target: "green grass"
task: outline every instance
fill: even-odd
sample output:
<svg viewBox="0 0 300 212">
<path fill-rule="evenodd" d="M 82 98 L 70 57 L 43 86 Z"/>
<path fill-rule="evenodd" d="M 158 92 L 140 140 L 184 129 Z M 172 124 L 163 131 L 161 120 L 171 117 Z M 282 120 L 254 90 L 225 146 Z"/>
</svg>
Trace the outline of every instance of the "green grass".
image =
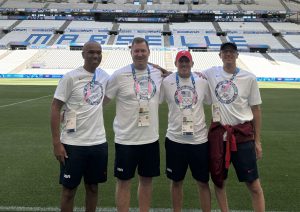
<svg viewBox="0 0 300 212">
<path fill-rule="evenodd" d="M 30 85 L 24 86 L 0 85 L 0 167 L 1 171 L 0 178 L 0 206 L 58 207 L 60 197 L 60 186 L 58 182 L 59 164 L 53 156 L 49 123 L 50 105 L 52 97 L 47 95 L 53 95 L 56 86 L 38 86 Z M 263 158 L 259 163 L 260 174 L 265 195 L 267 210 L 286 211 L 300 211 L 300 180 L 299 176 L 300 170 L 299 156 L 300 142 L 299 123 L 300 117 L 299 108 L 300 104 L 299 89 L 261 89 L 263 104 L 263 127 L 262 132 Z M 113 174 L 114 149 L 112 123 L 115 111 L 114 101 L 104 108 L 105 125 L 109 144 L 109 159 L 108 182 L 100 186 L 100 198 L 99 207 L 114 207 L 114 197 L 115 181 Z M 160 133 L 161 155 L 161 176 L 154 180 L 153 202 L 152 206 L 158 208 L 170 208 L 171 204 L 169 192 L 169 182 L 164 173 L 165 162 L 164 157 L 164 136 L 167 124 L 167 107 L 164 103 L 160 108 Z M 251 210 L 250 197 L 243 183 L 239 184 L 231 166 L 227 187 L 228 197 L 230 208 L 238 210 Z M 188 172 L 184 186 L 184 208 L 199 208 L 196 186 Z M 76 206 L 82 207 L 84 203 L 84 188 L 80 186 L 76 199 Z M 137 186 L 135 178 L 132 187 L 131 207 L 137 207 L 136 192 Z M 39 97 L 44 98 L 4 107 L 2 106 Z M 214 209 L 218 208 L 212 191 L 213 200 L 212 204 Z M 211 118 L 206 107 L 207 121 Z"/>
<path fill-rule="evenodd" d="M 51 79 L 27 78 L 19 79 L 21 78 L 0 78 L 0 85 L 47 85 L 45 86 L 53 85 L 57 85 L 59 79 Z M 258 83 L 260 88 L 300 88 L 300 83 L 298 82 L 260 82 Z"/>
</svg>

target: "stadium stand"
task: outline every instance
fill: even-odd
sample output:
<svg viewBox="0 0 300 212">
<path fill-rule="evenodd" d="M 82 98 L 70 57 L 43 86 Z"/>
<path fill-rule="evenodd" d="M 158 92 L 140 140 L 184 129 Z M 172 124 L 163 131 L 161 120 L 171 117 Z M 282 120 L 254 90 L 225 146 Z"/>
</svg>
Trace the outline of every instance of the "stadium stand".
<svg viewBox="0 0 300 212">
<path fill-rule="evenodd" d="M 218 50 L 222 42 L 230 41 L 236 43 L 241 52 L 238 62 L 240 66 L 256 74 L 260 80 L 273 80 L 277 77 L 285 80 L 296 79 L 300 81 L 300 37 L 300 31 L 298 15 L 300 14 L 300 4 L 292 1 L 276 0 L 212 0 L 208 1 L 180 0 L 106 0 L 95 0 L 91 1 L 83 0 L 24 0 L 21 5 L 18 0 L 2 0 L 0 4 L 0 50 L 0 74 L 27 74 L 52 75 L 61 75 L 83 63 L 80 51 L 70 51 L 70 46 L 80 46 L 89 40 L 95 40 L 101 43 L 104 49 L 101 67 L 111 73 L 118 68 L 131 62 L 129 47 L 132 39 L 137 36 L 143 37 L 147 39 L 151 48 L 150 61 L 171 70 L 175 71 L 174 60 L 176 53 L 179 49 L 191 49 L 195 61 L 194 70 L 202 70 L 221 63 L 218 54 Z M 11 43 L 28 43 L 27 50 L 9 50 Z"/>
</svg>

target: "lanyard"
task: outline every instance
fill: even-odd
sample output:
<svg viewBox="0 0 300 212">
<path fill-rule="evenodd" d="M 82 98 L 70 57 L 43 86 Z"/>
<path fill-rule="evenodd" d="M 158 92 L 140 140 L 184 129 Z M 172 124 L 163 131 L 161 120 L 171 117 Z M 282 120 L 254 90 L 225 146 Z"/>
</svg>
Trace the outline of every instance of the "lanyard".
<svg viewBox="0 0 300 212">
<path fill-rule="evenodd" d="M 135 69 L 133 64 L 131 64 L 132 73 L 134 81 L 136 96 L 137 94 L 137 98 L 138 100 L 142 99 L 140 97 L 140 85 L 137 80 L 136 73 Z M 152 86 L 150 73 L 150 69 L 148 65 L 147 65 L 148 81 L 148 90 L 147 88 L 148 92 L 147 99 L 149 100 L 151 96 L 152 90 Z"/>
<path fill-rule="evenodd" d="M 94 86 L 96 79 L 96 71 L 98 70 L 95 70 L 94 75 L 90 83 L 89 84 L 88 88 L 86 92 L 86 95 L 84 97 L 85 102 L 91 95 L 92 93 L 92 89 Z"/>
<path fill-rule="evenodd" d="M 96 79 L 96 74 L 97 70 L 95 70 L 94 75 L 92 79 L 91 83 L 92 87 L 95 83 Z"/>
<path fill-rule="evenodd" d="M 182 94 L 180 89 L 179 80 L 179 76 L 177 71 L 176 73 L 176 82 L 177 88 L 178 100 L 180 109 L 183 109 L 182 102 L 183 104 L 183 99 Z M 192 103 L 192 107 L 193 109 L 195 102 L 196 104 L 196 89 L 194 77 L 192 73 L 191 72 L 191 76 L 190 77 L 192 82 L 193 88 L 193 94 Z"/>
<path fill-rule="evenodd" d="M 239 72 L 241 70 L 238 68 L 236 68 L 235 72 L 234 72 L 232 77 L 231 77 L 229 81 L 232 82 Z"/>
<path fill-rule="evenodd" d="M 224 91 L 226 92 L 229 87 L 232 83 L 235 78 L 239 72 L 240 70 L 241 69 L 237 68 L 236 69 L 232 76 L 229 80 L 227 84 L 225 86 Z"/>
</svg>

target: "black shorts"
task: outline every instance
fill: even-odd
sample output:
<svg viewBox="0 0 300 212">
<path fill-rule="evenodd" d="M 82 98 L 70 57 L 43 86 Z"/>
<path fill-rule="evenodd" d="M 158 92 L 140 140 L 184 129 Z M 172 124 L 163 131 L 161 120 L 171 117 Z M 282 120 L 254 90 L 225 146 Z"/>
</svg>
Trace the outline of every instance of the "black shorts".
<svg viewBox="0 0 300 212">
<path fill-rule="evenodd" d="M 196 145 L 188 144 L 183 144 L 174 142 L 170 140 L 166 137 L 165 141 L 166 157 L 166 174 L 168 178 L 174 181 L 180 181 L 184 179 L 186 173 L 189 165 L 193 178 L 196 180 L 205 183 L 209 181 L 209 167 L 208 146 L 208 142 L 201 144 L 194 144 Z"/>
<path fill-rule="evenodd" d="M 235 169 L 236 173 L 237 176 L 240 182 L 252 182 L 260 177 L 258 175 L 257 163 L 255 147 L 255 143 L 254 141 L 250 141 L 248 142 L 242 143 L 238 143 L 237 146 L 237 152 L 231 152 L 231 161 Z"/>
<path fill-rule="evenodd" d="M 78 146 L 68 145 L 64 144 L 64 146 L 68 156 L 65 160 L 65 165 L 61 164 L 60 180 L 60 184 L 68 188 L 72 189 L 76 187 L 80 184 L 82 176 L 86 184 L 95 184 L 102 183 L 107 181 L 107 174 L 108 152 L 108 143 L 103 143 L 103 144 L 91 146 Z"/>
<path fill-rule="evenodd" d="M 137 145 L 127 145 L 115 144 L 115 157 L 114 176 L 122 180 L 128 180 L 134 177 L 136 168 L 138 169 L 138 175 L 145 177 L 154 177 L 160 175 L 160 161 L 159 142 L 158 141 L 149 144 Z"/>
</svg>

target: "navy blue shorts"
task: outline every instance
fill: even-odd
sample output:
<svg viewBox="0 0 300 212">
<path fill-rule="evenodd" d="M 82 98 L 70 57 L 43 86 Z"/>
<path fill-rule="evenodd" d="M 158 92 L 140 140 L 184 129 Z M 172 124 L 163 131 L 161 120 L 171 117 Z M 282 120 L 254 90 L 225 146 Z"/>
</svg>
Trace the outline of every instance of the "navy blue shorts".
<svg viewBox="0 0 300 212">
<path fill-rule="evenodd" d="M 108 143 L 103 143 L 103 144 L 91 146 L 78 146 L 68 145 L 64 144 L 64 146 L 68 156 L 65 160 L 65 165 L 61 164 L 60 180 L 60 184 L 68 188 L 72 189 L 76 187 L 80 184 L 82 176 L 86 184 L 95 184 L 102 183 L 107 181 L 107 175 L 108 153 Z"/>
<path fill-rule="evenodd" d="M 194 179 L 201 182 L 205 183 L 209 181 L 209 160 L 208 153 L 209 155 L 208 146 L 208 142 L 201 144 L 194 144 L 196 145 L 188 144 L 183 144 L 174 142 L 170 140 L 166 137 L 165 141 L 166 157 L 166 174 L 168 178 L 174 181 L 182 181 L 185 177 L 188 167 L 190 167 L 191 172 Z"/>
<path fill-rule="evenodd" d="M 114 176 L 122 180 L 128 180 L 134 177 L 136 168 L 138 169 L 138 175 L 145 177 L 154 177 L 160 175 L 160 157 L 159 142 L 158 141 L 149 144 L 137 145 L 127 145 L 115 144 L 115 157 Z"/>
<path fill-rule="evenodd" d="M 252 182 L 257 179 L 259 178 L 257 166 L 256 152 L 255 149 L 255 143 L 254 141 L 250 141 L 248 142 L 242 143 L 238 143 L 237 146 L 237 152 L 231 152 L 231 161 L 235 169 L 236 173 L 237 176 L 240 182 Z"/>
</svg>

